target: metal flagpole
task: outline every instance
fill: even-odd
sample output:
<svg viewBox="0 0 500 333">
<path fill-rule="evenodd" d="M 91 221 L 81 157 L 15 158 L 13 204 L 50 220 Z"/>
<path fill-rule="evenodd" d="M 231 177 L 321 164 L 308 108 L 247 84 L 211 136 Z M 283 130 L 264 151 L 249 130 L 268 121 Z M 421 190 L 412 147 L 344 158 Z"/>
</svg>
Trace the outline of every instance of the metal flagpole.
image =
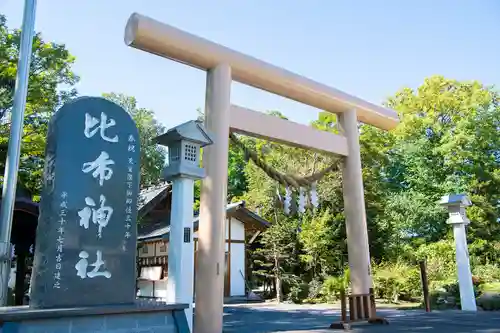
<svg viewBox="0 0 500 333">
<path fill-rule="evenodd" d="M 36 0 L 25 0 L 21 35 L 20 48 L 13 106 L 11 117 L 11 129 L 8 147 L 8 152 L 5 167 L 0 217 L 0 306 L 7 306 L 8 292 L 8 281 L 11 267 L 11 247 L 10 243 L 13 213 L 15 201 L 17 178 L 19 164 L 21 141 L 23 132 L 24 114 L 26 103 L 31 55 L 34 32 L 36 5 Z"/>
</svg>

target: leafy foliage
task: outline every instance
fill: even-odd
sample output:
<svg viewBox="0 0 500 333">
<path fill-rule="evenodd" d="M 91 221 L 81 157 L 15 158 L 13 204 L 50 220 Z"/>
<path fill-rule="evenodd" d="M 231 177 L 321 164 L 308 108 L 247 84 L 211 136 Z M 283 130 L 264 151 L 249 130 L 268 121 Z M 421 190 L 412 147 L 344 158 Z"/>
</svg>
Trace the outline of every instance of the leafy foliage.
<svg viewBox="0 0 500 333">
<path fill-rule="evenodd" d="M 498 279 L 498 268 L 495 264 L 500 253 L 499 226 L 499 156 L 500 147 L 497 133 L 500 125 L 500 113 L 498 92 L 477 82 L 462 82 L 435 76 L 428 78 L 416 91 L 406 87 L 387 100 L 387 106 L 397 110 L 402 123 L 394 130 L 388 132 L 361 124 L 360 139 L 371 257 L 374 261 L 374 282 L 379 295 L 392 301 L 420 296 L 420 286 L 417 261 L 426 258 L 428 263 L 428 273 L 432 288 L 440 288 L 444 285 L 451 285 L 456 275 L 454 246 L 450 227 L 446 224 L 447 212 L 438 205 L 440 197 L 449 193 L 467 193 L 472 199 L 474 205 L 467 210 L 472 223 L 468 228 L 472 270 L 489 281 Z M 327 286 L 333 284 L 347 258 L 341 180 L 341 172 L 333 172 L 319 182 L 318 191 L 320 199 L 319 209 L 294 218 L 303 230 L 298 234 L 300 258 L 303 269 L 299 277 L 306 282 L 326 279 Z M 254 146 L 272 166 L 281 171 L 305 175 L 329 161 L 325 156 L 261 140 L 253 140 Z M 253 165 L 249 164 L 245 171 L 248 182 L 247 202 L 254 208 L 259 207 L 261 214 L 268 218 L 281 203 L 276 200 L 281 188 Z M 318 129 L 336 132 L 336 116 L 322 112 L 311 125 Z"/>
<path fill-rule="evenodd" d="M 297 265 L 295 253 L 297 249 L 297 227 L 294 223 L 276 212 L 275 220 L 271 227 L 263 234 L 261 241 L 263 246 L 256 249 L 254 256 L 254 274 L 266 278 L 274 278 L 276 284 L 277 298 L 280 302 L 282 298 L 283 283 L 290 285 L 297 285 L 297 280 L 293 273 L 294 269 Z M 296 287 L 292 292 L 299 293 Z"/>
<path fill-rule="evenodd" d="M 421 294 L 420 281 L 420 272 L 417 268 L 404 262 L 397 262 L 395 263 L 385 263 L 374 267 L 374 288 L 377 297 L 396 303 L 403 299 L 409 301 Z"/>
<path fill-rule="evenodd" d="M 147 109 L 138 107 L 136 99 L 133 97 L 115 93 L 109 93 L 102 96 L 119 105 L 131 115 L 139 131 L 141 155 L 140 173 L 141 187 L 146 187 L 158 183 L 161 178 L 163 168 L 165 165 L 166 151 L 163 147 L 156 144 L 153 140 L 165 131 L 164 127 L 155 119 L 154 111 Z"/>
<path fill-rule="evenodd" d="M 341 234 L 342 225 L 341 220 L 337 219 L 331 214 L 330 209 L 327 209 L 305 217 L 302 224 L 302 229 L 299 235 L 299 240 L 301 241 L 303 252 L 301 259 L 306 265 L 306 269 L 310 270 L 312 279 L 325 277 L 335 273 L 342 267 L 342 251 L 339 247 L 335 246 L 335 241 Z"/>
<path fill-rule="evenodd" d="M 75 59 L 66 48 L 64 44 L 57 44 L 44 41 L 40 33 L 34 36 L 29 77 L 29 82 L 20 161 L 19 179 L 23 186 L 33 194 L 36 201 L 40 194 L 44 157 L 45 142 L 50 118 L 63 103 L 78 96 L 74 86 L 80 79 L 72 70 Z M 138 107 L 135 98 L 116 93 L 104 94 L 104 97 L 122 106 L 132 117 L 138 126 L 141 143 L 141 185 L 146 186 L 156 183 L 160 178 L 165 159 L 165 151 L 153 143 L 152 139 L 163 132 L 163 128 L 155 119 L 153 111 Z M 19 53 L 20 30 L 9 30 L 6 25 L 6 18 L 0 14 L 0 165 L 3 170 L 7 152 L 10 130 L 10 122 Z"/>
<path fill-rule="evenodd" d="M 340 275 L 332 276 L 325 279 L 322 288 L 322 294 L 325 301 L 330 302 L 336 301 L 340 298 L 342 291 L 345 295 L 347 293 L 350 282 L 350 272 L 348 268 Z"/>
<path fill-rule="evenodd" d="M 67 100 L 76 96 L 74 85 L 78 82 L 79 78 L 72 70 L 72 66 L 75 60 L 63 44 L 50 43 L 43 40 L 39 33 L 34 36 L 32 46 L 31 65 L 29 75 L 29 83 L 25 113 L 24 126 L 20 161 L 19 180 L 29 190 L 36 195 L 40 191 L 44 157 L 45 139 L 50 118 L 57 108 L 61 106 Z M 0 168 L 4 170 L 10 130 L 10 123 L 18 61 L 21 30 L 8 30 L 5 16 L 0 15 L 0 151 Z"/>
</svg>

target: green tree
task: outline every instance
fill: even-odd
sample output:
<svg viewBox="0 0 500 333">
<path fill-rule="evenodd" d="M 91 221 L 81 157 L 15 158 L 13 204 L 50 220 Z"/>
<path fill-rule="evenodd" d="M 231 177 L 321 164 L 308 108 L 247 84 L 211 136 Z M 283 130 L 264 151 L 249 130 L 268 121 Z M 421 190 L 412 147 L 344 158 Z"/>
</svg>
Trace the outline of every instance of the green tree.
<svg viewBox="0 0 500 333">
<path fill-rule="evenodd" d="M 242 152 L 229 141 L 228 158 L 228 168 L 227 191 L 227 201 L 230 202 L 240 200 L 247 190 L 248 186 L 245 173 L 245 169 L 247 162 Z M 199 209 L 200 191 L 201 182 L 197 181 L 195 184 L 195 209 Z M 203 122 L 204 120 L 204 112 L 200 107 L 197 110 L 198 115 L 197 120 Z"/>
<path fill-rule="evenodd" d="M 293 283 L 296 277 L 292 273 L 296 265 L 295 255 L 297 243 L 297 225 L 295 221 L 284 216 L 276 211 L 275 218 L 271 226 L 263 235 L 260 241 L 261 247 L 256 249 L 254 256 L 254 265 L 255 269 L 254 274 L 265 278 L 269 278 L 273 279 L 278 303 L 283 300 L 283 292 L 285 289 L 285 284 L 289 285 Z"/>
<path fill-rule="evenodd" d="M 470 194 L 474 205 L 467 211 L 472 222 L 468 231 L 472 242 L 477 237 L 495 242 L 499 241 L 499 220 L 500 160 L 500 140 L 498 136 L 500 121 L 499 94 L 493 88 L 484 86 L 478 82 L 462 82 L 438 76 L 428 78 L 416 91 L 405 87 L 389 99 L 387 105 L 399 112 L 401 123 L 394 131 L 386 132 L 364 125 L 362 129 L 361 140 L 365 154 L 364 175 L 370 173 L 378 184 L 379 203 L 383 209 L 378 212 L 377 220 L 395 233 L 403 242 L 414 242 L 417 237 L 429 241 L 435 241 L 443 238 L 450 232 L 445 224 L 447 214 L 439 208 L 437 203 L 441 196 L 453 192 Z"/>
<path fill-rule="evenodd" d="M 303 220 L 301 231 L 298 236 L 302 246 L 304 254 L 300 257 L 306 264 L 307 269 L 311 271 L 310 279 L 322 279 L 327 276 L 335 273 L 339 273 L 343 265 L 343 253 L 346 249 L 342 246 L 344 242 L 338 242 L 345 235 L 344 226 L 341 219 L 336 219 L 332 214 L 329 208 L 309 214 Z"/>
<path fill-rule="evenodd" d="M 115 93 L 105 93 L 103 97 L 123 107 L 131 116 L 135 122 L 139 132 L 140 141 L 141 157 L 140 173 L 141 181 L 141 188 L 156 184 L 161 180 L 163 168 L 165 164 L 166 150 L 162 147 L 156 144 L 153 139 L 162 134 L 165 130 L 163 126 L 155 119 L 155 115 L 153 111 L 145 108 L 138 107 L 137 100 L 133 97 Z"/>
<path fill-rule="evenodd" d="M 78 76 L 72 71 L 72 66 L 75 60 L 63 44 L 58 44 L 44 41 L 41 34 L 37 33 L 34 37 L 32 46 L 31 65 L 29 75 L 29 81 L 20 160 L 19 179 L 22 184 L 36 196 L 41 191 L 41 181 L 43 166 L 45 142 L 49 120 L 56 109 L 69 99 L 75 96 L 77 92 L 74 86 L 79 80 Z M 0 153 L 0 169 L 4 169 L 10 131 L 10 112 L 12 107 L 17 69 L 21 31 L 8 29 L 5 16 L 0 15 Z"/>
</svg>

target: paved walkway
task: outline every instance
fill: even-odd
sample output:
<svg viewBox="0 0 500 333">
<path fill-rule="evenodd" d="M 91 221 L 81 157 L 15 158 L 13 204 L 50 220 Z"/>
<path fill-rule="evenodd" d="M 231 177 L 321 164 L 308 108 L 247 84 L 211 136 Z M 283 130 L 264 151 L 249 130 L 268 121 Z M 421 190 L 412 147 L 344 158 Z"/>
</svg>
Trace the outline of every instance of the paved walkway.
<svg viewBox="0 0 500 333">
<path fill-rule="evenodd" d="M 342 331 L 328 329 L 330 323 L 339 320 L 339 311 L 330 309 L 324 305 L 268 305 L 256 304 L 254 305 L 234 305 L 225 307 L 224 322 L 224 333 L 231 333 L 296 332 L 326 332 L 333 333 Z M 416 310 L 379 310 L 378 314 L 389 320 L 390 325 L 379 325 L 357 324 L 352 326 L 352 332 L 400 332 L 451 333 L 467 333 L 471 332 L 482 333 L 500 332 L 500 312 L 488 312 L 466 313 L 458 311 L 439 311 L 428 313 Z"/>
</svg>

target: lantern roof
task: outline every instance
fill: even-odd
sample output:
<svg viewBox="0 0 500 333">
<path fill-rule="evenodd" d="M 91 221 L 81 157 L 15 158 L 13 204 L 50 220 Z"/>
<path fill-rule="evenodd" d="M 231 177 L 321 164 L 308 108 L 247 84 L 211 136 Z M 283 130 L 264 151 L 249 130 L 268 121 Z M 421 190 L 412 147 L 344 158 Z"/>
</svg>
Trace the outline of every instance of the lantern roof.
<svg viewBox="0 0 500 333">
<path fill-rule="evenodd" d="M 168 130 L 167 132 L 159 136 L 154 139 L 155 142 L 161 145 L 168 146 L 175 142 L 179 142 L 183 140 L 189 141 L 198 144 L 202 147 L 209 145 L 213 143 L 213 141 L 201 122 L 196 120 L 191 120 Z"/>
<path fill-rule="evenodd" d="M 466 194 L 450 194 L 442 197 L 439 203 L 443 206 L 452 206 L 461 205 L 459 206 L 464 207 L 471 206 L 472 205 L 471 201 Z"/>
</svg>

